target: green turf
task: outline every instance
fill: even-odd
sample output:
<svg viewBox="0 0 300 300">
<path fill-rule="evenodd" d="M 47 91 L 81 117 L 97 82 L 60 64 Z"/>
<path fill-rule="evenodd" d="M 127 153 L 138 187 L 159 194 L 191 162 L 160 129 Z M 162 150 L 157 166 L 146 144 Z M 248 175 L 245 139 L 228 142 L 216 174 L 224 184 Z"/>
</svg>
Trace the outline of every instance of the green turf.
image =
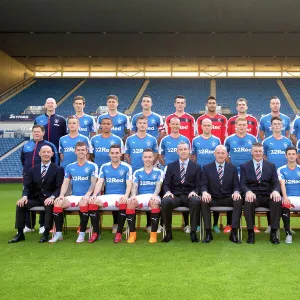
<svg viewBox="0 0 300 300">
<path fill-rule="evenodd" d="M 0 279 L 0 299 L 144 299 L 254 299 L 259 297 L 263 299 L 299 299 L 298 290 L 299 274 L 300 232 L 298 231 L 292 245 L 285 245 L 284 234 L 281 234 L 282 242 L 277 246 L 271 244 L 266 234 L 259 234 L 255 245 L 245 244 L 246 235 L 244 231 L 244 242 L 240 245 L 229 243 L 227 234 L 214 235 L 215 239 L 212 243 L 207 245 L 190 243 L 187 235 L 179 231 L 175 231 L 174 240 L 167 244 L 148 244 L 148 235 L 142 230 L 138 231 L 138 241 L 134 244 L 113 244 L 113 236 L 108 230 L 103 232 L 102 240 L 94 244 L 75 244 L 76 234 L 72 230 L 65 236 L 65 240 L 54 245 L 38 244 L 39 234 L 26 233 L 26 241 L 15 244 L 6 244 L 14 234 L 15 202 L 21 193 L 21 184 L 0 184 L 1 201 L 0 206 L 0 264 L 1 268 Z M 70 216 L 67 223 L 77 225 L 78 216 Z M 105 223 L 109 226 L 111 218 L 106 216 Z M 176 217 L 176 223 L 180 223 L 180 217 Z M 293 219 L 292 224 L 298 224 L 297 220 Z"/>
</svg>

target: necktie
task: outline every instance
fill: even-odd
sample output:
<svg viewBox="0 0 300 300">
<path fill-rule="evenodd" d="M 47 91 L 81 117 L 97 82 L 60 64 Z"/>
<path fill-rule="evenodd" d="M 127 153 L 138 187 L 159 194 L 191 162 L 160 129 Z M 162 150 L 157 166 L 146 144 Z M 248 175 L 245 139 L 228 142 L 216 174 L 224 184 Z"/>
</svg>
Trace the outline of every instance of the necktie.
<svg viewBox="0 0 300 300">
<path fill-rule="evenodd" d="M 182 185 L 185 181 L 185 174 L 186 172 L 184 167 L 184 163 L 181 163 L 180 173 L 181 183 Z"/>
<path fill-rule="evenodd" d="M 223 169 L 222 165 L 219 165 L 218 168 L 218 175 L 221 186 L 222 184 L 223 173 Z"/>
<path fill-rule="evenodd" d="M 261 171 L 260 164 L 257 164 L 256 171 L 256 175 L 257 181 L 260 181 L 261 175 Z"/>
<path fill-rule="evenodd" d="M 42 168 L 41 178 L 43 178 L 46 174 L 47 166 L 45 165 L 43 165 Z"/>
</svg>

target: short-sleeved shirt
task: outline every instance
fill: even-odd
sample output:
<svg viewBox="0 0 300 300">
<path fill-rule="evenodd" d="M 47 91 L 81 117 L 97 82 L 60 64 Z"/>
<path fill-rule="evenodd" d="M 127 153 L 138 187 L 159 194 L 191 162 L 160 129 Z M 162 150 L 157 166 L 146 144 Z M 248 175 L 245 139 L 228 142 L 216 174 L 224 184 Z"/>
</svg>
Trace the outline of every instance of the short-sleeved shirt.
<svg viewBox="0 0 300 300">
<path fill-rule="evenodd" d="M 260 122 L 259 129 L 265 133 L 265 138 L 266 138 L 272 135 L 273 133 L 271 126 L 271 120 L 273 116 L 272 116 L 271 113 L 268 114 L 261 117 Z M 279 117 L 282 119 L 282 130 L 281 132 L 284 137 L 285 135 L 287 133 L 285 132 L 290 130 L 290 118 L 287 116 L 281 113 Z"/>
<path fill-rule="evenodd" d="M 126 192 L 126 188 L 127 186 L 126 181 L 128 180 L 132 180 L 132 169 L 130 165 L 124 162 L 121 162 L 119 166 L 115 169 L 112 165 L 110 161 L 109 163 L 103 164 L 99 172 L 99 178 L 103 178 L 104 179 L 105 187 L 105 195 L 113 194 L 117 194 L 124 195 Z"/>
<path fill-rule="evenodd" d="M 179 159 L 179 157 L 177 153 L 177 147 L 179 143 L 184 142 L 190 145 L 190 142 L 188 138 L 182 135 L 181 135 L 177 138 L 173 138 L 172 136 L 168 135 L 163 138 L 160 143 L 159 150 L 159 154 L 163 155 L 164 157 L 165 165 L 167 165 Z"/>
<path fill-rule="evenodd" d="M 279 180 L 284 180 L 285 182 L 286 192 L 288 197 L 297 196 L 295 197 L 300 197 L 300 165 L 297 165 L 293 170 L 288 167 L 287 165 L 283 165 L 282 167 L 278 168 L 277 172 L 278 174 Z"/>
<path fill-rule="evenodd" d="M 257 120 L 254 116 L 250 115 L 248 115 L 246 116 L 247 124 L 247 133 L 251 134 L 256 137 L 257 137 L 258 131 L 258 124 Z M 239 119 L 239 115 L 235 115 L 228 120 L 227 129 L 227 136 L 229 136 L 236 133 L 236 128 L 235 124 L 238 117 Z"/>
<path fill-rule="evenodd" d="M 83 165 L 79 165 L 78 162 L 75 162 L 67 165 L 65 169 L 65 178 L 68 178 L 72 180 L 72 195 L 75 196 L 84 196 L 89 189 L 89 188 L 91 184 L 91 178 L 94 177 L 98 177 L 98 168 L 96 164 L 92 162 L 88 161 L 86 161 Z"/>
<path fill-rule="evenodd" d="M 157 168 L 153 168 L 151 172 L 147 173 L 144 169 L 145 168 L 143 168 L 136 170 L 133 174 L 133 182 L 138 184 L 138 194 L 153 194 L 156 188 L 156 183 L 159 182 L 163 182 L 163 171 Z"/>
<path fill-rule="evenodd" d="M 95 133 L 96 131 L 96 125 L 95 120 L 92 116 L 85 114 L 81 117 L 77 117 L 75 114 L 74 117 L 78 118 L 80 126 L 78 130 L 79 133 L 87 137 L 90 137 L 90 133 Z"/>
<path fill-rule="evenodd" d="M 293 122 L 291 130 L 291 133 L 295 135 L 296 136 L 296 140 L 300 140 L 300 117 L 297 117 Z"/>
</svg>

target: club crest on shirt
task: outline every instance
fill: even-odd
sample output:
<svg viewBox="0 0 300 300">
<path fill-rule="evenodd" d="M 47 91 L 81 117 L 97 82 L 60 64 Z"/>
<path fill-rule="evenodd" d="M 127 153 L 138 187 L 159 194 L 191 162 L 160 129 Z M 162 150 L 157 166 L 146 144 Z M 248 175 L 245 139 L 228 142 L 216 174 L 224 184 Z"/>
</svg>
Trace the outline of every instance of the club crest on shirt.
<svg viewBox="0 0 300 300">
<path fill-rule="evenodd" d="M 250 145 L 252 145 L 252 141 L 250 139 L 246 142 Z"/>
<path fill-rule="evenodd" d="M 110 140 L 109 144 L 110 142 L 110 145 L 113 145 L 117 143 L 113 140 Z"/>
<path fill-rule="evenodd" d="M 284 143 L 284 147 L 287 148 L 288 146 L 288 145 L 285 141 Z"/>
<path fill-rule="evenodd" d="M 151 123 L 154 124 L 156 123 L 155 119 L 151 119 Z"/>
<path fill-rule="evenodd" d="M 211 144 L 214 148 L 216 146 L 216 142 L 214 141 L 213 140 Z"/>
<path fill-rule="evenodd" d="M 153 143 L 149 140 L 148 141 L 147 139 L 146 144 L 149 148 L 152 144 Z"/>
<path fill-rule="evenodd" d="M 117 121 L 118 124 L 121 124 L 122 123 L 122 119 L 120 118 L 118 118 Z"/>
<path fill-rule="evenodd" d="M 300 178 L 300 171 L 297 171 L 297 176 L 299 176 Z"/>
<path fill-rule="evenodd" d="M 125 174 L 125 170 L 122 169 L 119 171 L 119 175 L 122 176 Z"/>
<path fill-rule="evenodd" d="M 89 121 L 88 120 L 84 120 L 84 125 L 88 125 L 89 123 Z"/>
<path fill-rule="evenodd" d="M 156 180 L 157 179 L 157 175 L 156 174 L 152 174 L 152 176 L 151 176 L 153 180 Z"/>
<path fill-rule="evenodd" d="M 54 120 L 55 124 L 58 124 L 60 122 L 58 121 L 60 120 L 56 119 Z"/>
<path fill-rule="evenodd" d="M 89 167 L 86 167 L 84 170 L 85 173 L 88 173 L 90 171 Z"/>
</svg>

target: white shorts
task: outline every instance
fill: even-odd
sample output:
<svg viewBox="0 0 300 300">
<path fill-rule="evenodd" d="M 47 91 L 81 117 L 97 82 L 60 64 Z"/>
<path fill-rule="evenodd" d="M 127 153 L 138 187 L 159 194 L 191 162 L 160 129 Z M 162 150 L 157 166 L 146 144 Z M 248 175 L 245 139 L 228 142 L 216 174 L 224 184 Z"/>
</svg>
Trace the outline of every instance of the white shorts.
<svg viewBox="0 0 300 300">
<path fill-rule="evenodd" d="M 104 203 L 107 202 L 108 206 L 115 206 L 116 202 L 120 202 L 119 201 L 122 195 L 118 194 L 111 194 L 109 195 L 103 195 L 96 197 L 99 199 Z"/>
<path fill-rule="evenodd" d="M 151 200 L 151 196 L 154 194 L 143 194 L 139 195 L 136 197 L 140 205 L 144 206 L 142 207 L 148 207 L 149 205 L 149 201 Z M 160 197 L 158 197 L 159 199 L 160 201 Z M 159 203 L 160 205 L 160 202 Z"/>
<path fill-rule="evenodd" d="M 64 197 L 71 203 L 71 207 L 75 207 L 78 206 L 80 201 L 83 197 L 84 196 L 66 196 L 68 197 Z"/>
<path fill-rule="evenodd" d="M 299 207 L 300 209 L 300 197 L 296 196 L 290 196 L 292 197 L 287 197 L 290 199 L 291 203 L 291 205 L 298 209 Z"/>
</svg>

